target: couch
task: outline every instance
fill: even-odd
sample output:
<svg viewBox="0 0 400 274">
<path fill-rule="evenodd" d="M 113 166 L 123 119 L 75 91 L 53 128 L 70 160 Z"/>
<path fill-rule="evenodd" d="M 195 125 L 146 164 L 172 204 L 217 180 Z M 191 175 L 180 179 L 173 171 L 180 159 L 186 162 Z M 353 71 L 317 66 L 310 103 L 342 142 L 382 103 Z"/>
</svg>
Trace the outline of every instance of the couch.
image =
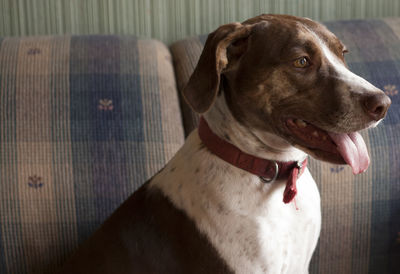
<svg viewBox="0 0 400 274">
<path fill-rule="evenodd" d="M 197 126 L 198 118 L 179 96 L 196 64 L 207 35 L 189 38 L 175 43 L 169 47 L 158 41 L 127 36 L 59 36 L 8 38 L 0 38 L 0 273 L 52 273 L 130 194 L 155 173 L 170 159 L 183 143 L 186 136 Z M 363 133 L 373 163 L 365 174 L 353 176 L 349 167 L 310 160 L 309 168 L 320 189 L 322 208 L 322 229 L 320 239 L 310 266 L 310 273 L 380 273 L 400 273 L 400 109 L 398 109 L 400 84 L 400 17 L 385 19 L 340 21 L 326 22 L 327 27 L 345 42 L 350 51 L 346 58 L 351 69 L 385 91 L 392 98 L 392 105 L 385 120 L 376 128 Z"/>
</svg>

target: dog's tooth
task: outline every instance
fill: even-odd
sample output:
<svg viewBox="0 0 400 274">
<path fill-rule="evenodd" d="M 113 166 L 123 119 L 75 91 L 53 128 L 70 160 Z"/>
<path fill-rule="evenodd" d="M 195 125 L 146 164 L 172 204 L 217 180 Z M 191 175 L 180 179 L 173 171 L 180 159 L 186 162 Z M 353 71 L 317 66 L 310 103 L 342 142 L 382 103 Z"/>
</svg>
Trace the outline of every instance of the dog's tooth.
<svg viewBox="0 0 400 274">
<path fill-rule="evenodd" d="M 295 122 L 297 126 L 301 128 L 305 128 L 307 125 L 307 123 L 300 119 L 296 119 Z"/>
<path fill-rule="evenodd" d="M 313 136 L 318 138 L 319 136 L 318 132 L 316 131 L 315 130 L 312 134 Z"/>
</svg>

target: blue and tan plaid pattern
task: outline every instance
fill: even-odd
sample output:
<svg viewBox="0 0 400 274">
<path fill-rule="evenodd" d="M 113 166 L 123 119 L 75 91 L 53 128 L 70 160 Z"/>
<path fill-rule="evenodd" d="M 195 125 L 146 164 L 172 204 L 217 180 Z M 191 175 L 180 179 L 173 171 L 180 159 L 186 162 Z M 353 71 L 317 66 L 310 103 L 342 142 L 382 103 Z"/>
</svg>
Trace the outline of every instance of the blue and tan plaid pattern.
<svg viewBox="0 0 400 274">
<path fill-rule="evenodd" d="M 350 168 L 311 160 L 309 168 L 319 186 L 321 194 L 323 224 L 319 243 L 310 267 L 310 273 L 337 274 L 351 274 L 374 273 L 379 274 L 400 273 L 400 107 L 400 18 L 382 20 L 368 20 L 338 21 L 325 24 L 348 46 L 350 52 L 346 57 L 351 70 L 367 79 L 385 91 L 392 98 L 392 105 L 386 119 L 377 128 L 363 133 L 371 155 L 372 163 L 367 173 L 353 177 Z M 174 60 L 178 89 L 183 89 L 198 59 L 207 36 L 200 36 L 177 42 L 170 47 Z M 182 102 L 183 119 L 187 135 L 196 125 L 198 117 Z"/>
<path fill-rule="evenodd" d="M 0 39 L 0 252 L 0 273 L 51 273 L 77 245 L 87 238 L 121 202 L 165 164 L 183 143 L 184 137 L 178 98 L 170 53 L 165 45 L 153 40 L 145 40 L 121 36 L 53 36 L 30 38 L 10 38 Z"/>
</svg>

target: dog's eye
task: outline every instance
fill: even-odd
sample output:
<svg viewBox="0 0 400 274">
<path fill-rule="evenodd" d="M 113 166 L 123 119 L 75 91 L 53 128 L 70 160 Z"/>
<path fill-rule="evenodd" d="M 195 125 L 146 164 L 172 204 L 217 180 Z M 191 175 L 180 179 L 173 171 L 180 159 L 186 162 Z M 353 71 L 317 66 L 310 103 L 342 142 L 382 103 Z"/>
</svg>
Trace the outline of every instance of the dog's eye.
<svg viewBox="0 0 400 274">
<path fill-rule="evenodd" d="M 309 66 L 309 62 L 307 58 L 306 57 L 302 57 L 297 59 L 296 59 L 293 64 L 296 68 L 305 68 Z"/>
</svg>

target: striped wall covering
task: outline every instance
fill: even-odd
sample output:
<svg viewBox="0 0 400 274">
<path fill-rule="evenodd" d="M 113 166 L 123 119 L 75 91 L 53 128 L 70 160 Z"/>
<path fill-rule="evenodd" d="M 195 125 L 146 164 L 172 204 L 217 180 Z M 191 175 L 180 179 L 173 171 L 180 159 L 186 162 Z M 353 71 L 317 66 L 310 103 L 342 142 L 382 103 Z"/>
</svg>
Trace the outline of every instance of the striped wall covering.
<svg viewBox="0 0 400 274">
<path fill-rule="evenodd" d="M 50 36 L 46 37 L 0 39 L 0 52 L 0 273 L 51 273 L 79 243 L 86 239 L 123 200 L 165 164 L 182 144 L 184 138 L 170 53 L 164 44 L 153 40 L 142 40 L 127 36 Z"/>
<path fill-rule="evenodd" d="M 365 174 L 353 176 L 350 168 L 321 162 L 311 159 L 309 168 L 319 187 L 322 204 L 322 229 L 319 243 L 310 267 L 310 273 L 337 274 L 362 274 L 366 273 L 383 274 L 400 273 L 400 94 L 400 18 L 381 20 L 359 20 L 330 22 L 326 24 L 349 48 L 350 53 L 345 56 L 351 70 L 367 79 L 385 91 L 392 98 L 392 105 L 386 118 L 378 127 L 362 134 L 369 148 L 372 164 Z M 198 59 L 207 36 L 203 35 L 180 41 L 171 46 L 177 80 L 177 85 L 180 90 L 184 87 Z M 187 134 L 195 127 L 198 120 L 197 115 L 193 114 L 188 106 L 182 101 L 183 119 Z"/>
<path fill-rule="evenodd" d="M 59 34 L 134 34 L 140 36 L 156 38 L 168 43 L 190 36 L 207 33 L 222 24 L 237 21 L 243 21 L 248 18 L 264 13 L 281 13 L 309 17 L 316 20 L 330 20 L 400 16 L 400 1 L 396 0 L 0 0 L 0 36 L 44 35 Z"/>
</svg>

